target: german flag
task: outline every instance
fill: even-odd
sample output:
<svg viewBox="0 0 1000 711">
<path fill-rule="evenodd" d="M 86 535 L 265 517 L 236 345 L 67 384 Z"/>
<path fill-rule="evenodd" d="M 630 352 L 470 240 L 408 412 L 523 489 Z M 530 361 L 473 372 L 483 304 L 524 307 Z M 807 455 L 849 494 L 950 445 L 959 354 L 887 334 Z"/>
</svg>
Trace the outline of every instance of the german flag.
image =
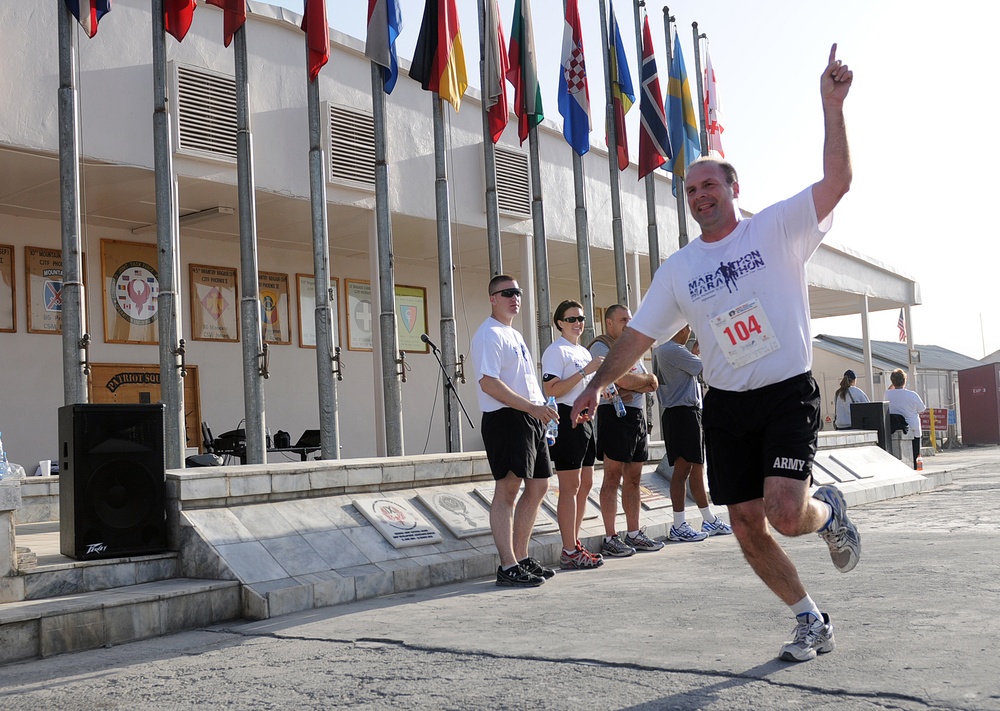
<svg viewBox="0 0 1000 711">
<path fill-rule="evenodd" d="M 412 79 L 420 82 L 424 90 L 436 92 L 443 99 L 451 103 L 455 111 L 459 111 L 461 100 L 468 86 L 465 60 L 455 0 L 426 0 L 423 17 L 409 74 Z"/>
</svg>

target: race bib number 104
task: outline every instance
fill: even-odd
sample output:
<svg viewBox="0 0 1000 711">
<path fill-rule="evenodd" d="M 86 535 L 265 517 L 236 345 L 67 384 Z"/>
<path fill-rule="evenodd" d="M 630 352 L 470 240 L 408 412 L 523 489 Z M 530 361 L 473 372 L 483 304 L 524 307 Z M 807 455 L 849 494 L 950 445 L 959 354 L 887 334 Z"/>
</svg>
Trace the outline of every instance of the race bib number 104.
<svg viewBox="0 0 1000 711">
<path fill-rule="evenodd" d="M 735 369 L 753 362 L 779 349 L 780 345 L 759 299 L 753 299 L 713 317 L 710 322 L 715 337 L 727 360 Z"/>
</svg>

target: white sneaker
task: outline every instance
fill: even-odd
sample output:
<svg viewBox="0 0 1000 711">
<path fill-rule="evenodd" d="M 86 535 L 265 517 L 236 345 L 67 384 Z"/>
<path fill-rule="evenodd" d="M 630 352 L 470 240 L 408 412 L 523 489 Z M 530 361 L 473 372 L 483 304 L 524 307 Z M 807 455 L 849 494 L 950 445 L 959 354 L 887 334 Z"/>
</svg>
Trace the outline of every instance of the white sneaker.
<svg viewBox="0 0 1000 711">
<path fill-rule="evenodd" d="M 827 543 L 832 561 L 837 569 L 841 572 L 849 572 L 855 568 L 860 558 L 861 552 L 861 542 L 860 535 L 856 527 L 850 520 L 847 514 L 847 505 L 841 492 L 833 486 L 822 486 L 814 493 L 812 497 L 831 505 L 833 516 L 828 528 L 817 533 Z"/>
<path fill-rule="evenodd" d="M 802 662 L 814 659 L 817 655 L 833 651 L 835 647 L 833 625 L 826 613 L 822 613 L 822 619 L 816 617 L 812 614 L 807 612 L 797 616 L 797 625 L 793 633 L 793 640 L 784 645 L 779 654 L 779 659 L 783 661 Z"/>
<path fill-rule="evenodd" d="M 720 518 L 717 516 L 713 522 L 703 521 L 701 531 L 709 536 L 720 535 L 731 535 L 733 531 L 730 525 L 726 523 Z"/>
<path fill-rule="evenodd" d="M 679 526 L 672 526 L 669 531 L 668 536 L 668 540 L 678 542 L 697 542 L 705 540 L 709 535 L 708 533 L 695 531 L 686 521 Z"/>
</svg>

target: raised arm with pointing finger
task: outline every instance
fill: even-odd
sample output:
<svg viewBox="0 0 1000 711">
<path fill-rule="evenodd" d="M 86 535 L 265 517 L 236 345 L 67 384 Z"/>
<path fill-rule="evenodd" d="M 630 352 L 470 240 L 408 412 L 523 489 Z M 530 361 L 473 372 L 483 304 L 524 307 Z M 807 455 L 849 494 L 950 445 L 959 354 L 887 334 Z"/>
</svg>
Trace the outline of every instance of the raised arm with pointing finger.
<svg viewBox="0 0 1000 711">
<path fill-rule="evenodd" d="M 818 220 L 823 221 L 832 211 L 849 189 L 852 178 L 852 172 L 843 109 L 843 104 L 853 82 L 853 72 L 836 57 L 837 45 L 833 44 L 830 51 L 829 62 L 821 77 L 821 94 L 823 106 L 825 133 L 823 156 L 823 178 L 813 185 L 813 196 Z"/>
</svg>

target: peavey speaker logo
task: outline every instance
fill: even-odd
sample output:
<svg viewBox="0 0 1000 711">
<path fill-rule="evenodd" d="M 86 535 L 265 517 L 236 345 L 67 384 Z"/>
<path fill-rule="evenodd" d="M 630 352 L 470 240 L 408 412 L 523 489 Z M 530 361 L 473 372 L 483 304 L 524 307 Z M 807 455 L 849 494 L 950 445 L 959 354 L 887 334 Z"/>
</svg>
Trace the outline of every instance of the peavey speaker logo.
<svg viewBox="0 0 1000 711">
<path fill-rule="evenodd" d="M 107 550 L 107 545 L 101 542 L 88 545 L 85 555 L 89 555 L 102 554 Z"/>
</svg>

